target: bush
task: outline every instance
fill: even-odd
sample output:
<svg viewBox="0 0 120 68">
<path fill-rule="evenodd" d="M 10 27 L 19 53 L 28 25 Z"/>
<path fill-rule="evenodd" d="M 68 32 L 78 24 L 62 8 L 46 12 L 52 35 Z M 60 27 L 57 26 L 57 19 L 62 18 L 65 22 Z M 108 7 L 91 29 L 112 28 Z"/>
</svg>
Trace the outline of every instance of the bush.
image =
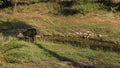
<svg viewBox="0 0 120 68">
<path fill-rule="evenodd" d="M 64 15 L 73 15 L 79 13 L 79 10 L 69 8 L 66 8 L 62 9 L 60 13 Z"/>
<path fill-rule="evenodd" d="M 73 6 L 74 6 L 76 2 L 75 2 L 72 0 L 70 1 L 61 1 L 57 4 L 59 5 L 54 9 L 58 11 L 57 12 L 56 14 L 67 15 L 73 15 L 77 13 L 79 13 L 79 11 L 78 10 L 73 8 Z"/>
<path fill-rule="evenodd" d="M 73 1 L 62 1 L 59 3 L 57 4 L 60 5 L 55 8 L 56 11 L 55 12 L 56 14 L 67 15 L 73 15 L 79 13 L 83 14 L 84 15 L 88 13 L 89 13 L 101 10 L 105 10 L 107 7 L 105 5 L 98 3 L 94 2 L 96 1 L 90 0 L 77 0 Z"/>
</svg>

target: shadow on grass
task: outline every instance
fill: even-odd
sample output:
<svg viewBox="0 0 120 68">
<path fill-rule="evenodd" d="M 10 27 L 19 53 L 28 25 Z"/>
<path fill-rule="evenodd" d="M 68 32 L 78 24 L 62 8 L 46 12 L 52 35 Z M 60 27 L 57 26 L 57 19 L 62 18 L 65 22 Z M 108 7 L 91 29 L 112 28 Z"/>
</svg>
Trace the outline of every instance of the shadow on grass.
<svg viewBox="0 0 120 68">
<path fill-rule="evenodd" d="M 79 10 L 75 9 L 67 8 L 63 8 L 65 9 L 62 9 L 60 13 L 66 16 L 73 15 L 74 15 L 80 12 Z"/>
<path fill-rule="evenodd" d="M 47 52 L 51 55 L 56 58 L 60 61 L 67 61 L 71 63 L 70 65 L 75 66 L 73 67 L 84 68 L 96 68 L 92 65 L 90 65 L 86 64 L 73 61 L 73 60 L 63 56 L 61 56 L 58 54 L 42 46 L 41 44 L 35 43 L 35 45 L 36 45 L 40 48 Z"/>
<path fill-rule="evenodd" d="M 22 21 L 16 20 L 8 21 L 10 20 L 4 21 L 0 20 L 0 34 L 1 32 L 3 36 L 13 36 L 13 37 L 17 35 L 15 34 L 17 34 L 22 31 L 23 31 L 28 28 L 31 28 L 33 26 L 26 24 L 27 23 Z"/>
</svg>

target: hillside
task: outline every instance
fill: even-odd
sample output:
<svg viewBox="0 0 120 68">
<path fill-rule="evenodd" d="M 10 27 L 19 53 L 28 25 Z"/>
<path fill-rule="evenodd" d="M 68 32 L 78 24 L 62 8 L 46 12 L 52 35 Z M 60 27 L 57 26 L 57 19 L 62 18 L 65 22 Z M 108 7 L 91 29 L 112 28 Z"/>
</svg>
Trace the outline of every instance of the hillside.
<svg viewBox="0 0 120 68">
<path fill-rule="evenodd" d="M 80 13 L 72 15 L 65 16 L 63 15 L 55 15 L 54 12 L 55 12 L 54 8 L 55 4 L 50 3 L 46 3 L 42 2 L 44 3 L 39 3 L 27 5 L 21 5 L 17 6 L 17 11 L 14 15 L 12 12 L 11 7 L 5 8 L 0 10 L 0 61 L 1 67 L 12 68 L 27 68 L 25 67 L 32 68 L 40 68 L 38 67 L 47 68 L 79 68 L 83 66 L 85 68 L 89 67 L 96 68 L 119 68 L 120 66 L 120 37 L 120 12 L 114 13 L 110 11 L 103 10 L 99 10 L 95 8 L 97 10 L 90 9 L 95 12 L 90 12 L 84 15 Z M 32 28 L 32 27 L 36 28 L 38 32 L 38 35 L 43 36 L 47 36 L 49 35 L 51 37 L 46 37 L 36 41 L 33 43 L 26 41 L 18 40 L 16 37 L 19 32 L 24 30 L 28 28 Z M 97 38 L 97 43 L 95 38 L 95 43 L 94 41 L 86 42 L 90 40 L 82 39 L 84 40 L 76 39 L 76 34 L 74 34 L 80 32 L 89 32 L 102 35 L 102 41 Z M 69 34 L 73 35 L 73 37 L 66 37 L 66 35 L 70 35 Z M 60 35 L 61 36 L 65 38 L 57 37 L 56 36 L 56 35 Z M 77 40 L 80 43 L 76 43 Z M 109 50 L 104 50 L 104 49 L 108 49 Z M 73 40 L 72 41 L 72 42 L 69 41 Z M 105 42 L 107 41 L 108 43 Z"/>
<path fill-rule="evenodd" d="M 39 4 L 35 4 L 28 6 L 19 6 L 16 15 L 13 15 L 11 11 L 7 11 L 9 10 L 7 9 L 3 11 L 2 10 L 0 14 L 1 18 L 1 21 L 8 22 L 6 21 L 14 22 L 18 21 L 19 22 L 20 20 L 20 23 L 23 22 L 25 22 L 28 26 L 31 25 L 36 28 L 39 29 L 40 32 L 45 33 L 50 32 L 50 33 L 54 32 L 52 33 L 61 32 L 69 32 L 86 31 L 91 31 L 93 32 L 102 34 L 110 40 L 115 40 L 120 41 L 119 36 L 120 38 L 119 32 L 120 34 L 119 25 L 120 25 L 119 20 L 119 15 L 117 12 L 116 14 L 109 12 L 105 12 L 105 13 L 102 11 L 95 14 L 96 13 L 90 13 L 85 16 L 84 16 L 80 14 L 75 15 L 71 16 L 58 16 L 50 14 L 49 12 L 53 10 L 51 4 L 41 3 Z M 19 25 L 23 26 L 21 25 L 23 24 L 19 24 Z M 19 27 L 20 29 L 20 26 Z"/>
</svg>

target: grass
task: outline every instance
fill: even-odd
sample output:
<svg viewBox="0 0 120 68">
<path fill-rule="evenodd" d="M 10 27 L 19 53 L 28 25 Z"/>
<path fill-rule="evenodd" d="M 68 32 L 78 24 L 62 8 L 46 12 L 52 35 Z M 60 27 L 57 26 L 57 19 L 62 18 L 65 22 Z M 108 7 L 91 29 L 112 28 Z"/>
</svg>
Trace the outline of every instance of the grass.
<svg viewBox="0 0 120 68">
<path fill-rule="evenodd" d="M 4 22 L 8 23 L 8 21 L 12 23 L 11 24 L 7 26 L 9 26 L 13 25 L 15 29 L 17 28 L 23 29 L 20 27 L 24 25 L 26 27 L 28 26 L 37 28 L 42 34 L 48 33 L 55 33 L 59 32 L 64 33 L 72 32 L 83 31 L 91 31 L 95 33 L 102 34 L 105 40 L 118 41 L 120 41 L 120 35 L 119 24 L 120 26 L 119 19 L 119 13 L 113 14 L 115 13 L 107 12 L 106 12 L 102 10 L 98 11 L 100 12 L 91 12 L 84 16 L 80 14 L 78 14 L 71 16 L 58 16 L 50 14 L 49 12 L 53 11 L 52 4 L 48 3 L 41 3 L 39 4 L 35 4 L 27 6 L 18 6 L 17 12 L 16 15 L 13 16 L 10 12 L 6 10 L 7 11 L 3 12 L 5 10 L 1 10 L 0 14 L 1 18 L 1 22 L 6 23 Z M 22 24 L 23 22 L 27 24 Z M 18 21 L 19 23 L 15 22 Z M 92 9 L 90 10 L 92 11 Z M 1 24 L 0 26 L 2 26 Z M 18 24 L 20 25 L 17 25 Z"/>
<path fill-rule="evenodd" d="M 3 65 L 6 62 L 14 63 L 18 63 L 33 62 L 33 63 L 37 62 L 37 63 L 45 61 L 49 62 L 62 61 L 79 62 L 87 62 L 91 63 L 89 62 L 95 63 L 99 65 L 99 64 L 108 65 L 119 66 L 120 56 L 119 54 L 112 52 L 95 51 L 87 48 L 82 48 L 71 46 L 70 44 L 66 45 L 68 44 L 60 44 L 51 42 L 43 41 L 37 42 L 34 44 L 35 43 L 31 43 L 23 41 L 19 41 L 15 39 L 11 39 L 11 40 L 6 41 L 8 42 L 3 42 L 2 45 L 0 45 L 1 50 L 0 51 L 2 56 L 1 57 L 0 61 L 4 62 Z M 18 65 L 19 67 L 19 64 Z"/>
<path fill-rule="evenodd" d="M 1 51 L 0 49 L 0 63 L 6 66 L 17 67 L 23 66 L 18 63 L 39 63 L 42 64 L 40 63 L 46 61 L 48 62 L 47 65 L 43 64 L 41 65 L 46 66 L 53 68 L 51 67 L 56 67 L 56 64 L 52 63 L 53 65 L 51 66 L 49 62 L 58 62 L 62 61 L 77 62 L 81 62 L 85 63 L 83 62 L 95 63 L 95 66 L 98 66 L 98 68 L 101 67 L 98 65 L 102 65 L 104 67 L 102 68 L 106 67 L 109 68 L 110 66 L 107 67 L 106 65 L 111 65 L 113 67 L 115 66 L 116 68 L 120 66 L 119 64 L 120 58 L 119 60 L 120 56 L 118 53 L 111 52 L 97 51 L 92 50 L 88 48 L 82 48 L 73 46 L 70 44 L 55 43 L 46 41 L 38 41 L 35 43 L 31 43 L 23 41 L 18 40 L 15 38 L 11 36 L 8 36 L 6 37 L 1 34 L 0 37 L 0 45 L 1 43 L 0 47 Z M 13 63 L 13 64 L 6 64 L 7 63 Z M 60 66 L 61 68 L 65 66 Z M 19 64 L 14 64 L 14 63 L 17 63 Z M 35 64 L 33 64 L 34 67 Z M 69 68 L 69 64 L 68 67 Z"/>
<path fill-rule="evenodd" d="M 62 44 L 57 44 L 49 42 L 45 43 L 47 42 L 41 42 L 41 45 L 42 47 L 52 51 L 58 54 L 59 55 L 61 55 L 65 57 L 70 57 L 67 59 L 71 59 L 73 61 L 78 61 L 76 62 L 85 61 L 91 61 L 89 59 L 91 56 L 91 60 L 94 61 L 94 60 L 97 61 L 101 61 L 101 63 L 106 63 L 110 62 L 109 63 L 113 61 L 114 63 L 118 62 L 119 65 L 119 61 L 120 59 L 116 59 L 117 61 L 114 62 L 113 60 L 116 60 L 114 59 L 116 58 L 111 59 L 111 58 L 117 56 L 115 57 L 119 58 L 119 55 L 115 54 L 116 53 L 111 53 L 107 52 L 103 53 L 102 51 L 96 51 L 96 52 L 93 50 L 85 48 L 85 50 L 83 47 L 83 49 L 69 45 L 68 43 L 68 45 Z M 109 61 L 105 61 L 106 60 L 107 60 Z M 108 55 L 110 56 L 107 56 Z"/>
<path fill-rule="evenodd" d="M 41 34 L 61 33 L 65 33 L 83 31 L 92 31 L 93 33 L 102 34 L 104 39 L 105 40 L 116 41 L 120 41 L 120 30 L 119 24 L 120 26 L 119 19 L 119 13 L 115 14 L 110 12 L 102 11 L 103 10 L 99 11 L 96 10 L 95 12 L 89 13 L 84 16 L 80 14 L 78 14 L 71 16 L 57 16 L 50 13 L 52 11 L 53 11 L 52 5 L 49 3 L 42 3 L 38 4 L 34 4 L 27 6 L 28 5 L 22 6 L 18 6 L 17 12 L 14 16 L 12 13 L 12 11 L 7 11 L 11 8 L 7 9 L 5 9 L 0 11 L 0 64 L 9 68 L 24 68 L 26 67 L 21 67 L 25 64 L 23 63 L 28 63 L 26 66 L 29 66 L 29 62 L 30 63 L 33 63 L 33 68 L 38 62 L 38 66 L 41 65 L 42 61 L 46 63 L 42 64 L 43 68 L 48 68 L 46 67 L 53 68 L 66 68 L 65 66 L 59 65 L 56 66 L 56 63 L 49 63 L 52 62 L 58 62 L 63 61 L 63 62 L 67 61 L 72 62 L 92 63 L 98 68 L 119 68 L 120 64 L 120 55 L 119 53 L 111 52 L 98 51 L 92 50 L 88 48 L 83 48 L 72 46 L 71 44 L 67 44 L 57 43 L 45 41 L 38 41 L 35 43 L 31 43 L 23 41 L 18 40 L 15 38 L 19 31 L 21 31 L 27 28 L 35 27 L 40 33 Z M 89 4 L 85 6 L 88 9 Z M 93 9 L 90 10 L 90 11 L 91 12 Z M 69 64 L 67 67 L 69 68 Z M 74 64 L 73 67 L 75 67 Z"/>
</svg>

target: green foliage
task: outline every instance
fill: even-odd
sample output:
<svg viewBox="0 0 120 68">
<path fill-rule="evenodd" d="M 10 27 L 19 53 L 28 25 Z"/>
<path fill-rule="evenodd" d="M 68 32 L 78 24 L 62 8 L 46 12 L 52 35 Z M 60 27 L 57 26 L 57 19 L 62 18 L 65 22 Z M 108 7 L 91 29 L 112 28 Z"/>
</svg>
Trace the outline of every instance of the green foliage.
<svg viewBox="0 0 120 68">
<path fill-rule="evenodd" d="M 13 6 L 16 0 L 7 0 L 3 1 L 5 0 L 0 0 L 0 5 L 1 7 L 0 8 L 4 8 Z M 38 0 L 17 0 L 17 4 L 31 4 L 38 3 L 40 1 Z"/>
<path fill-rule="evenodd" d="M 71 15 L 75 14 L 80 13 L 84 15 L 88 13 L 92 13 L 93 12 L 94 14 L 95 11 L 104 10 L 107 8 L 105 5 L 98 3 L 96 3 L 92 0 L 76 0 L 75 2 L 73 1 L 61 1 L 61 3 L 57 5 L 59 5 L 59 7 L 56 7 L 55 11 L 56 15 L 58 12 L 58 14 L 67 15 Z M 65 5 L 69 5 L 72 7 L 63 6 Z M 73 3 L 73 4 L 72 5 L 72 3 Z"/>
<path fill-rule="evenodd" d="M 79 13 L 79 11 L 71 7 L 73 7 L 75 3 L 75 2 L 71 0 L 72 1 L 68 1 L 64 0 L 66 1 L 60 1 L 58 4 L 57 2 L 58 6 L 54 9 L 56 10 L 58 14 L 65 15 L 73 15 L 77 13 Z M 55 13 L 56 13 L 56 12 L 55 11 Z"/>
<path fill-rule="evenodd" d="M 40 1 L 38 0 L 27 0 L 29 1 L 22 0 L 18 0 L 18 3 L 28 4 L 32 4 L 37 3 Z"/>
<path fill-rule="evenodd" d="M 35 3 L 39 2 L 39 0 L 31 0 L 31 2 Z"/>
<path fill-rule="evenodd" d="M 0 0 L 0 4 L 1 6 L 3 2 Z"/>
<path fill-rule="evenodd" d="M 82 4 L 93 3 L 95 1 L 91 0 L 76 0 L 77 5 L 78 4 Z"/>
<path fill-rule="evenodd" d="M 77 5 L 75 5 L 75 8 L 79 10 L 81 14 L 94 13 L 95 13 L 95 11 L 105 10 L 106 8 L 106 6 L 102 4 L 98 3 L 96 3 L 92 0 L 81 0 L 83 1 L 79 0 Z"/>
</svg>

